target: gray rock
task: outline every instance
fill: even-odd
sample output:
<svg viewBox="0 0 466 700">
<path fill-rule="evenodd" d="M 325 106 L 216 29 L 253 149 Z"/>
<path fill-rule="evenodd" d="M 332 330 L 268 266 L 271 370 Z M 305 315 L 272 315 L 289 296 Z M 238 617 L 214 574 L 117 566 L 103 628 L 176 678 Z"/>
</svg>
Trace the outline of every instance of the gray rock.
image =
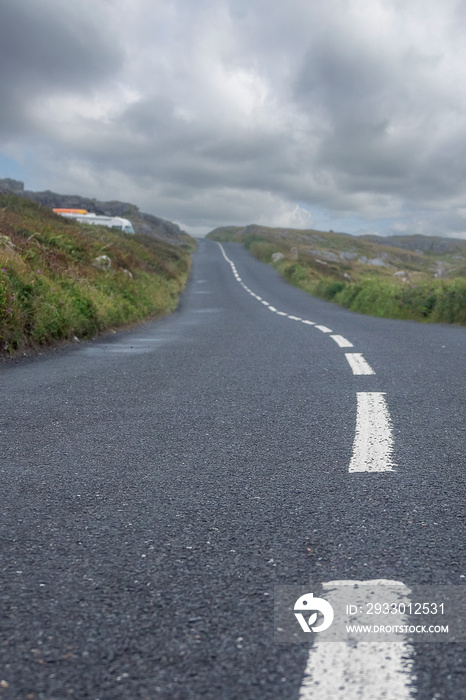
<svg viewBox="0 0 466 700">
<path fill-rule="evenodd" d="M 318 256 L 323 259 L 332 262 L 336 262 L 340 260 L 340 257 L 331 251 L 325 250 L 311 250 L 311 253 Z"/>
<path fill-rule="evenodd" d="M 368 264 L 376 266 L 381 266 L 386 267 L 387 265 L 387 263 L 381 258 L 375 258 L 367 261 L 367 265 Z"/>
<path fill-rule="evenodd" d="M 5 235 L 1 234 L 3 235 L 0 235 L 0 245 L 6 246 L 12 249 L 15 249 L 16 247 L 12 242 L 9 236 Z"/>
<path fill-rule="evenodd" d="M 101 270 L 109 270 L 111 267 L 111 260 L 109 256 L 105 255 L 101 255 L 101 256 L 96 257 L 93 263 L 92 262 L 93 266 Z"/>
</svg>

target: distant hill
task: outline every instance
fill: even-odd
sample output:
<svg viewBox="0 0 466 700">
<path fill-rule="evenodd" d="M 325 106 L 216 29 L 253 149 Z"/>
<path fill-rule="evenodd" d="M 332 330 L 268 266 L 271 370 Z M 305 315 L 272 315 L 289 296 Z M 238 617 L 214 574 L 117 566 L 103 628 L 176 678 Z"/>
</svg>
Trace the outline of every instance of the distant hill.
<svg viewBox="0 0 466 700">
<path fill-rule="evenodd" d="M 59 194 L 48 190 L 41 192 L 25 191 L 23 182 L 9 178 L 0 179 L 0 193 L 12 193 L 31 200 L 50 208 L 82 208 L 100 215 L 115 216 L 120 216 L 130 219 L 137 233 L 154 236 L 159 239 L 175 245 L 180 245 L 186 242 L 189 237 L 178 225 L 170 221 L 140 211 L 136 205 L 130 203 L 118 201 L 101 201 L 76 195 Z"/>
<path fill-rule="evenodd" d="M 286 228 L 272 228 L 253 224 L 244 227 L 230 226 L 219 227 L 208 234 L 208 239 L 243 242 L 249 248 L 262 248 L 261 258 L 265 259 L 275 252 L 294 262 L 298 260 L 312 270 L 314 279 L 328 278 L 357 281 L 370 275 L 407 277 L 420 274 L 437 278 L 466 277 L 466 240 L 442 237 L 417 235 L 398 235 L 386 237 L 371 235 L 356 236 L 331 231 L 305 230 Z"/>
<path fill-rule="evenodd" d="M 408 250 L 437 254 L 452 253 L 456 252 L 466 254 L 466 240 L 448 237 L 430 236 L 418 234 L 412 235 L 394 235 L 386 237 L 375 235 L 364 235 L 360 236 L 361 239 L 370 241 L 382 245 L 386 245 Z"/>
</svg>

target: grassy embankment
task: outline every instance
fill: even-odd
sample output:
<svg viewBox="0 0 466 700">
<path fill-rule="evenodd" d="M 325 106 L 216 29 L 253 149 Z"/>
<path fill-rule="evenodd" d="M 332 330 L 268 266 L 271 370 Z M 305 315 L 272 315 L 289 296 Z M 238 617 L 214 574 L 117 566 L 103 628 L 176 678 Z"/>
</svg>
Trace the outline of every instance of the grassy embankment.
<svg viewBox="0 0 466 700">
<path fill-rule="evenodd" d="M 0 355 L 13 355 L 75 338 L 87 338 L 99 332 L 168 313 L 176 307 L 179 295 L 187 280 L 190 268 L 190 254 L 195 246 L 194 241 L 176 247 L 149 236 L 131 235 L 100 226 L 82 225 L 66 219 L 35 203 L 12 195 L 0 195 Z M 108 256 L 99 262 L 95 260 L 101 256 Z"/>
<path fill-rule="evenodd" d="M 466 241 L 412 236 L 391 239 L 391 246 L 363 238 L 330 232 L 275 229 L 260 226 L 236 227 L 231 226 L 216 229 L 207 235 L 212 240 L 241 242 L 260 260 L 272 264 L 287 281 L 312 294 L 358 312 L 382 317 L 423 321 L 466 324 Z M 399 243 L 404 247 L 395 247 L 393 243 Z"/>
</svg>

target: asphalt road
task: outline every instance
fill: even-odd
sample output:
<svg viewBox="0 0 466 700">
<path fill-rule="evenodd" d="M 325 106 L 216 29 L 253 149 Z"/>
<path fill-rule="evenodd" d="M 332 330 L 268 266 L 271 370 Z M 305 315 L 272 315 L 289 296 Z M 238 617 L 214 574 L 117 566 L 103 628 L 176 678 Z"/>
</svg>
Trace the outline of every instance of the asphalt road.
<svg viewBox="0 0 466 700">
<path fill-rule="evenodd" d="M 274 633 L 274 597 L 278 587 L 351 580 L 395 580 L 407 585 L 466 586 L 465 463 L 466 328 L 367 318 L 313 298 L 281 281 L 273 269 L 258 262 L 238 244 L 224 244 L 225 254 L 236 266 L 238 281 L 217 243 L 201 240 L 191 278 L 178 310 L 171 316 L 116 335 L 0 367 L 1 578 L 0 698 L 41 700 L 242 699 L 353 698 L 350 687 L 336 695 L 325 679 L 306 696 L 302 684 L 313 652 L 306 643 L 278 643 Z M 466 697 L 466 643 L 415 643 L 410 648 L 411 665 L 407 692 L 387 689 L 386 699 L 459 700 Z M 349 473 L 354 444 L 358 393 L 383 394 L 391 419 L 393 471 Z M 332 334 L 342 335 L 364 358 L 375 374 L 356 376 Z M 332 335 L 302 321 L 331 328 Z"/>
</svg>

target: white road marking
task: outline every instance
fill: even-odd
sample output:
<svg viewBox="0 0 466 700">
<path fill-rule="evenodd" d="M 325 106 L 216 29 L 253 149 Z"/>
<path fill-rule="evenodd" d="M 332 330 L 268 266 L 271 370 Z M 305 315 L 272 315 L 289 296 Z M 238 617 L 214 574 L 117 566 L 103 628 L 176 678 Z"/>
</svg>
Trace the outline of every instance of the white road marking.
<svg viewBox="0 0 466 700">
<path fill-rule="evenodd" d="M 233 272 L 235 277 L 241 284 L 246 291 L 253 297 L 278 315 L 301 322 L 308 325 L 313 325 L 317 329 L 324 333 L 332 334 L 334 332 L 325 325 L 317 324 L 309 320 L 279 311 L 268 302 L 248 288 L 242 281 L 237 272 L 235 264 L 228 258 L 222 245 L 218 243 L 224 258 L 229 264 Z M 368 375 L 375 374 L 374 371 L 360 353 L 345 353 L 345 355 L 354 375 Z M 354 347 L 352 343 L 342 336 L 335 334 L 330 337 L 341 347 Z"/>
<path fill-rule="evenodd" d="M 309 652 L 308 660 L 299 696 L 299 700 L 408 700 L 412 698 L 411 691 L 414 678 L 412 657 L 414 650 L 406 639 L 399 642 L 329 642 L 319 641 L 319 637 L 316 633 L 316 642 Z M 409 603 L 410 589 L 401 582 L 380 579 L 372 581 L 333 581 L 323 583 L 324 597 L 333 607 L 341 609 L 341 604 L 346 600 L 345 587 L 357 588 L 361 602 L 360 607 L 366 611 L 366 603 L 373 602 L 374 589 L 381 588 L 386 592 L 386 600 Z M 396 624 L 408 624 L 407 617 L 395 614 Z M 356 619 L 355 625 L 363 622 Z"/>
<path fill-rule="evenodd" d="M 371 472 L 394 471 L 394 464 L 392 459 L 393 445 L 393 438 L 390 417 L 383 392 L 357 392 L 357 407 L 356 430 L 353 446 L 352 456 L 349 467 L 349 472 Z"/>
<path fill-rule="evenodd" d="M 331 335 L 330 337 L 337 343 L 339 347 L 354 347 L 352 343 L 342 336 L 340 335 Z"/>
<path fill-rule="evenodd" d="M 383 393 L 358 392 L 357 397 L 357 407 L 356 432 L 353 447 L 353 452 L 348 472 L 370 472 L 393 471 L 394 464 L 392 460 L 393 440 L 390 418 Z M 323 325 L 317 325 L 312 321 L 291 315 L 278 310 L 253 292 L 237 277 L 239 281 L 249 294 L 279 316 L 287 317 L 315 327 L 323 333 L 334 333 L 331 329 Z M 374 371 L 364 358 L 361 353 L 344 353 L 354 375 L 375 375 Z M 339 347 L 354 347 L 352 343 L 342 336 L 335 333 L 332 337 Z M 222 245 L 219 243 L 222 254 L 225 259 L 230 265 L 236 277 L 236 268 L 231 260 L 227 257 Z"/>
<path fill-rule="evenodd" d="M 354 375 L 371 375 L 375 374 L 375 372 L 366 361 L 361 353 L 345 353 L 345 356 L 352 370 Z"/>
</svg>

